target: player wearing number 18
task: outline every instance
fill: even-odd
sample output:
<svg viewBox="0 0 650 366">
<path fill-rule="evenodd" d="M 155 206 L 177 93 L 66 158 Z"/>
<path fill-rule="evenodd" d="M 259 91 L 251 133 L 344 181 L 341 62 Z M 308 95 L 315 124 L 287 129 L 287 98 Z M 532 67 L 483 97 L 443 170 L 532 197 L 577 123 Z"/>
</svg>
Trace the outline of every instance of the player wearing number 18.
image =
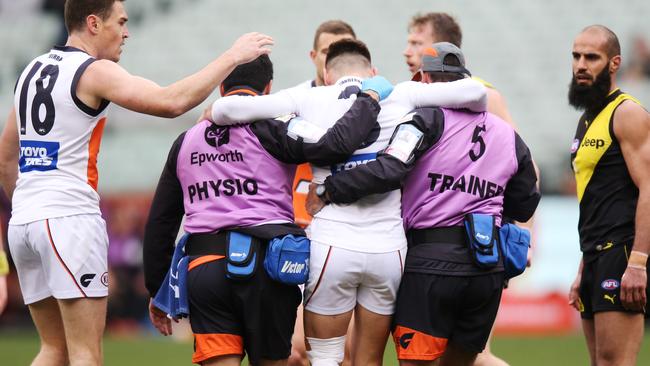
<svg viewBox="0 0 650 366">
<path fill-rule="evenodd" d="M 65 21 L 69 36 L 65 46 L 57 47 L 31 61 L 20 75 L 15 88 L 14 106 L 5 125 L 0 146 L 0 180 L 5 191 L 12 199 L 12 216 L 8 231 L 9 247 L 16 266 L 24 301 L 28 305 L 41 340 L 41 348 L 33 364 L 72 365 L 98 365 L 102 363 L 101 341 L 105 323 L 107 287 L 107 256 L 108 240 L 104 221 L 99 210 L 97 159 L 108 103 L 113 102 L 136 112 L 166 117 L 176 117 L 202 102 L 238 64 L 246 62 L 271 51 L 263 46 L 272 44 L 270 37 L 255 33 L 243 36 L 224 54 L 196 73 L 166 87 L 161 87 L 150 81 L 130 74 L 118 65 L 122 46 L 129 35 L 126 25 L 128 18 L 122 0 L 67 0 L 65 6 Z"/>
<path fill-rule="evenodd" d="M 493 114 L 441 108 L 420 108 L 411 112 L 400 121 L 387 148 L 374 161 L 327 178 L 317 195 L 326 198 L 321 202 L 350 203 L 363 196 L 402 187 L 402 213 L 408 244 L 403 277 L 398 294 L 392 331 L 401 365 L 428 365 L 441 356 L 440 365 L 469 366 L 484 348 L 497 313 L 505 276 L 502 260 L 495 260 L 488 266 L 481 256 L 472 253 L 469 237 L 481 239 L 485 235 L 492 236 L 504 215 L 523 222 L 533 215 L 540 198 L 536 185 L 536 175 L 529 150 L 510 125 Z M 457 80 L 468 76 L 460 49 L 450 43 L 442 42 L 425 49 L 422 64 L 423 82 L 440 82 Z M 474 230 L 481 222 L 465 218 L 473 213 L 489 219 L 484 231 Z M 312 209 L 314 195 L 310 193 L 307 206 Z M 466 220 L 471 223 L 469 231 L 463 226 Z M 493 245 L 491 252 L 498 251 Z"/>
</svg>

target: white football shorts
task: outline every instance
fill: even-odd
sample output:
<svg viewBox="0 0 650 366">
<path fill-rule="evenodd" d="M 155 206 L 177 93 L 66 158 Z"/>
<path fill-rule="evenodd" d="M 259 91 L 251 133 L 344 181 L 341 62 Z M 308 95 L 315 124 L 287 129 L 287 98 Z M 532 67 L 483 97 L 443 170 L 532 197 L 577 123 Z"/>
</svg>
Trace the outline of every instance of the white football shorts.
<svg viewBox="0 0 650 366">
<path fill-rule="evenodd" d="M 98 214 L 83 214 L 42 220 L 20 225 L 8 225 L 8 242 L 12 258 L 15 264 L 25 304 L 30 304 L 51 296 L 58 299 L 93 297 L 103 297 L 108 295 L 108 283 L 107 262 L 108 240 L 105 220 Z"/>
<path fill-rule="evenodd" d="M 394 313 L 395 301 L 402 274 L 407 247 L 395 251 L 383 253 L 365 253 L 331 246 L 318 242 L 312 241 L 311 246 L 309 279 L 304 291 L 304 301 L 306 310 L 323 315 L 335 315 L 344 313 L 354 309 L 357 303 L 372 312 L 383 315 L 390 315 Z"/>
</svg>

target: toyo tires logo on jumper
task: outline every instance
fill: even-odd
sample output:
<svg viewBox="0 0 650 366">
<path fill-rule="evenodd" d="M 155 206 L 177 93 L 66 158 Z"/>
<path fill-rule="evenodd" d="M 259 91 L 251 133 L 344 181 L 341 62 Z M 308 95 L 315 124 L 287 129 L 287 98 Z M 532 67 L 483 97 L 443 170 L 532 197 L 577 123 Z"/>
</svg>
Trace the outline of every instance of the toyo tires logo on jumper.
<svg viewBox="0 0 650 366">
<path fill-rule="evenodd" d="M 376 160 L 377 153 L 368 153 L 364 154 L 351 155 L 347 162 L 331 165 L 331 173 L 334 174 L 344 171 L 348 170 L 353 169 L 358 166 L 368 163 L 368 162 Z"/>
<path fill-rule="evenodd" d="M 33 171 L 45 171 L 57 169 L 58 158 L 58 154 L 60 146 L 59 142 L 34 141 L 30 140 L 22 140 L 20 143 L 20 149 L 19 166 L 22 173 Z"/>
</svg>

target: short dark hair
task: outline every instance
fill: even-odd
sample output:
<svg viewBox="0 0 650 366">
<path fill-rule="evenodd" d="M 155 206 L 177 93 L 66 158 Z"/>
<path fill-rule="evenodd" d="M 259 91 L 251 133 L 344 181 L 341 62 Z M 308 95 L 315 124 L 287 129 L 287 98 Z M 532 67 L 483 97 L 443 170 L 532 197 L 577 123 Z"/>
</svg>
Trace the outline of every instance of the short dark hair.
<svg viewBox="0 0 650 366">
<path fill-rule="evenodd" d="M 316 50 L 318 43 L 319 38 L 322 33 L 326 33 L 338 35 L 347 34 L 351 35 L 353 39 L 356 39 L 356 35 L 352 27 L 347 23 L 341 20 L 331 20 L 324 22 L 317 28 L 315 33 L 313 45 L 313 49 Z"/>
<path fill-rule="evenodd" d="M 332 60 L 339 56 L 351 54 L 352 55 L 359 55 L 366 59 L 371 64 L 371 56 L 369 51 L 366 45 L 361 41 L 354 39 L 343 39 L 333 43 L 329 46 L 329 50 L 327 54 L 325 62 L 326 67 L 330 62 Z"/>
<path fill-rule="evenodd" d="M 273 65 L 268 55 L 262 55 L 250 62 L 237 66 L 222 83 L 223 90 L 227 92 L 235 87 L 242 86 L 249 87 L 262 94 L 266 87 L 273 78 Z"/>
<path fill-rule="evenodd" d="M 408 27 L 408 31 L 417 26 L 423 26 L 427 24 L 431 24 L 433 33 L 432 35 L 436 40 L 436 42 L 448 42 L 453 44 L 460 48 L 461 48 L 462 38 L 462 32 L 460 27 L 455 18 L 448 13 L 438 12 L 431 12 L 424 14 L 416 14 L 411 20 Z"/>
<path fill-rule="evenodd" d="M 85 23 L 88 16 L 93 14 L 104 20 L 110 17 L 113 4 L 118 1 L 123 2 L 127 0 L 66 0 L 64 7 L 64 19 L 66 28 L 69 34 L 73 31 L 80 29 Z"/>
<path fill-rule="evenodd" d="M 620 43 L 616 34 L 612 30 L 605 26 L 598 24 L 594 24 L 596 25 L 591 25 L 583 29 L 582 33 L 583 32 L 594 29 L 601 31 L 605 35 L 606 39 L 606 48 L 605 52 L 606 52 L 609 58 L 616 56 L 621 54 L 621 50 Z"/>
<path fill-rule="evenodd" d="M 460 80 L 466 77 L 465 75 L 455 72 L 427 71 L 426 74 L 430 77 L 432 82 L 447 82 Z M 463 66 L 460 60 L 453 54 L 447 54 L 444 59 L 443 62 L 444 65 L 453 66 Z"/>
</svg>

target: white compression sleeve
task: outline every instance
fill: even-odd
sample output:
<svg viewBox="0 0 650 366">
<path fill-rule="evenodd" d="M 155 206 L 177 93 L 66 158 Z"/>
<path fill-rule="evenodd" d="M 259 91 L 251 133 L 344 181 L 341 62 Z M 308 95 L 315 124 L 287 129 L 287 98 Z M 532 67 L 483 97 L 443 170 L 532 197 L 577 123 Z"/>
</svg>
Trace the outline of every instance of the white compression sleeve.
<svg viewBox="0 0 650 366">
<path fill-rule="evenodd" d="M 287 92 L 280 92 L 275 94 L 259 96 L 245 96 L 235 95 L 221 98 L 213 103 L 211 112 L 212 120 L 216 125 L 231 125 L 241 123 L 248 123 L 259 119 L 272 118 L 297 112 L 296 111 L 295 101 L 292 94 Z"/>
<path fill-rule="evenodd" d="M 464 79 L 452 82 L 440 82 L 427 84 L 419 82 L 404 82 L 397 85 L 395 89 L 399 88 L 401 93 L 405 93 L 408 99 L 414 108 L 437 106 L 455 109 L 466 108 L 474 112 L 485 112 L 487 109 L 487 94 L 486 87 L 479 82 L 469 78 Z"/>
</svg>

